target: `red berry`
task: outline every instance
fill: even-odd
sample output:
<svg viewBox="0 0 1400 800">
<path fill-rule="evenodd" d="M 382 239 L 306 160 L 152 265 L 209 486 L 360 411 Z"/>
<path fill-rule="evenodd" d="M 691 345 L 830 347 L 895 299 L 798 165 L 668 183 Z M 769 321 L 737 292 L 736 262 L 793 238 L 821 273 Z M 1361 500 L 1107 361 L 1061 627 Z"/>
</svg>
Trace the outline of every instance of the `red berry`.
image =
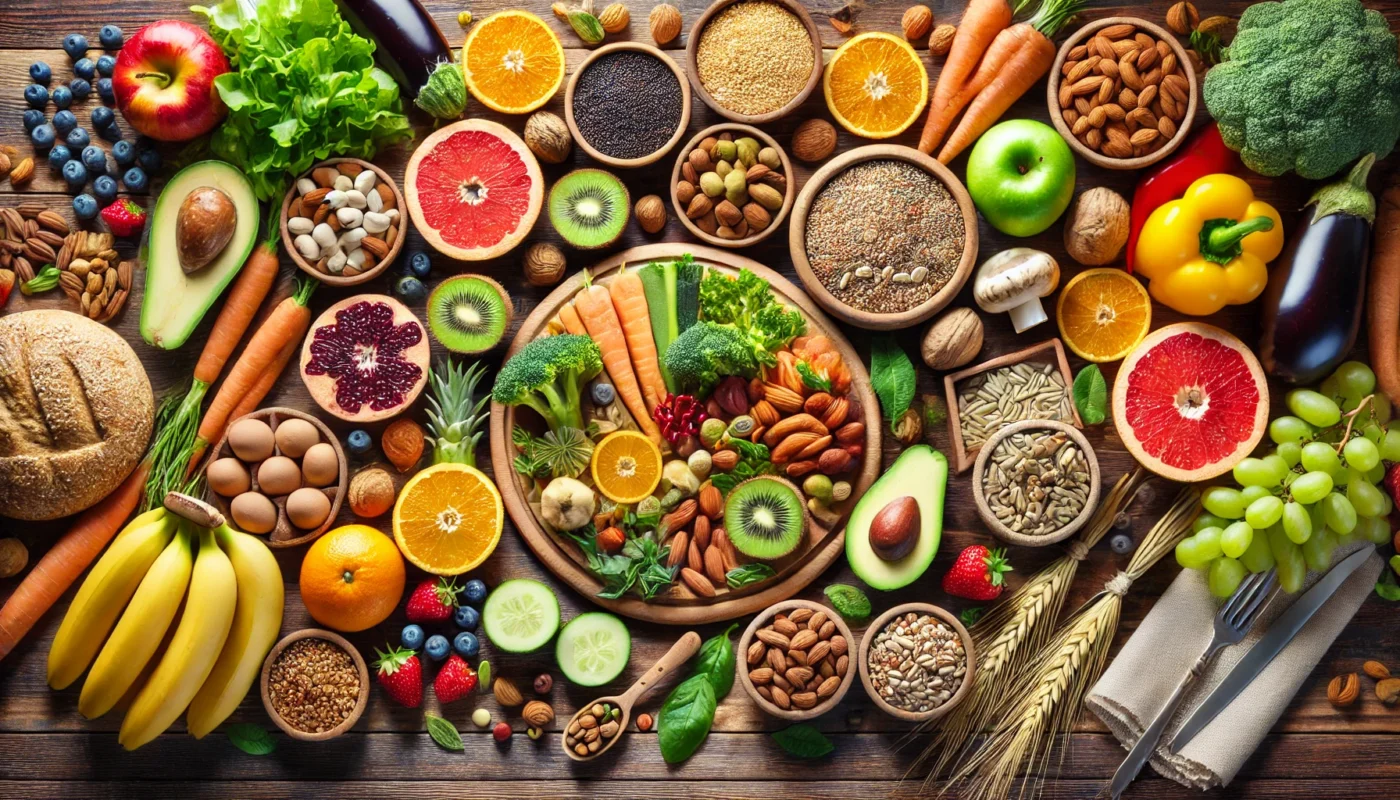
<svg viewBox="0 0 1400 800">
<path fill-rule="evenodd" d="M 453 653 L 443 665 L 434 679 L 434 692 L 440 703 L 445 704 L 453 702 L 469 695 L 475 690 L 478 684 L 478 674 L 458 655 Z"/>
<path fill-rule="evenodd" d="M 415 708 L 421 705 L 423 697 L 423 688 L 421 663 L 413 651 L 403 648 L 396 648 L 387 652 L 376 650 L 378 657 L 375 663 L 377 681 L 392 700 L 408 708 Z"/>
<path fill-rule="evenodd" d="M 431 578 L 420 583 L 411 594 L 406 607 L 406 615 L 409 622 L 419 623 L 444 622 L 451 618 L 454 612 L 458 588 L 454 583 L 442 578 Z"/>
<path fill-rule="evenodd" d="M 497 723 L 493 729 L 493 738 L 498 742 L 503 743 L 507 741 L 511 738 L 513 732 L 509 723 L 503 721 Z"/>
<path fill-rule="evenodd" d="M 990 551 L 984 546 L 974 545 L 964 549 L 943 579 L 943 590 L 951 595 L 977 601 L 989 601 L 998 598 L 1004 589 L 1003 574 L 1012 570 L 1004 557 L 1004 550 Z"/>
</svg>

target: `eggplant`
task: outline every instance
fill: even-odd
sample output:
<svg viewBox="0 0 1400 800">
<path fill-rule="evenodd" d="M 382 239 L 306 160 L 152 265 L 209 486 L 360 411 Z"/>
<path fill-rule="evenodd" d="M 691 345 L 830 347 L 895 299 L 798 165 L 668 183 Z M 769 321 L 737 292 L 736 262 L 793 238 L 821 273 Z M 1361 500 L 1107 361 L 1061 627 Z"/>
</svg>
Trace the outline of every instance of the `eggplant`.
<svg viewBox="0 0 1400 800">
<path fill-rule="evenodd" d="M 340 9 L 357 33 L 377 43 L 376 54 L 380 66 L 389 73 L 410 97 L 417 97 L 439 64 L 454 62 L 453 53 L 442 31 L 418 0 L 337 0 Z"/>
<path fill-rule="evenodd" d="M 1294 230 L 1278 260 L 1273 265 L 1263 297 L 1263 333 L 1259 353 L 1263 367 L 1271 375 L 1291 384 L 1313 384 L 1323 379 L 1349 356 L 1360 328 L 1370 249 L 1371 228 L 1377 211 L 1374 197 L 1366 190 L 1366 179 L 1376 157 L 1371 153 L 1359 161 L 1345 179 L 1322 187 L 1310 198 L 1300 225 Z"/>
</svg>

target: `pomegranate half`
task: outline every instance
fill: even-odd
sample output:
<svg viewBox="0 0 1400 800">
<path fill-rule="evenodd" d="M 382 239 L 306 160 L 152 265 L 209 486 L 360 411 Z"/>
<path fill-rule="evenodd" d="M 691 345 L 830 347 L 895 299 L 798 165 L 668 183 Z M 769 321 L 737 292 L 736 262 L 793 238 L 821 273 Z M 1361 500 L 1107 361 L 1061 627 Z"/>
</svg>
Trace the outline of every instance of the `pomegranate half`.
<svg viewBox="0 0 1400 800">
<path fill-rule="evenodd" d="M 431 351 L 424 327 L 412 312 L 399 301 L 384 295 L 365 294 L 351 297 L 334 304 L 317 318 L 304 342 L 300 363 L 302 379 L 314 400 L 326 411 L 349 422 L 366 423 L 393 417 L 414 402 L 427 382 Z"/>
</svg>

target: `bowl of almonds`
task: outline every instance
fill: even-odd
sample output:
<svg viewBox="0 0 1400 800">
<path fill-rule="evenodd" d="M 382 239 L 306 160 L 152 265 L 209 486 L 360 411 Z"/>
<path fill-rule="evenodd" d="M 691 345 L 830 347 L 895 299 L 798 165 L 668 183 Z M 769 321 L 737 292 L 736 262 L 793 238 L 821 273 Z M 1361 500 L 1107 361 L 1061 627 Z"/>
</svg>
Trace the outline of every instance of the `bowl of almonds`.
<svg viewBox="0 0 1400 800">
<path fill-rule="evenodd" d="M 1172 33 L 1144 19 L 1112 16 L 1086 25 L 1067 40 L 1060 49 L 1051 72 L 1047 93 L 1051 121 L 1073 150 L 1089 162 L 1108 169 L 1125 170 L 1140 169 L 1160 161 L 1177 149 L 1190 132 L 1199 100 L 1198 80 L 1185 50 Z"/>
<path fill-rule="evenodd" d="M 746 247 L 764 240 L 780 227 L 795 202 L 796 182 L 789 156 L 772 137 L 754 127 L 729 123 L 716 125 L 701 131 L 681 150 L 672 172 L 670 194 L 675 213 L 692 235 L 707 243 L 726 248 Z"/>
<path fill-rule="evenodd" d="M 394 260 L 403 247 L 407 221 L 401 211 L 404 201 L 399 189 L 387 173 L 369 162 L 353 158 L 334 158 L 319 163 L 298 179 L 286 195 L 281 212 L 281 235 L 284 248 L 300 269 L 330 286 L 351 286 L 363 283 L 382 273 Z"/>
<path fill-rule="evenodd" d="M 894 607 L 875 619 L 867 629 L 857 655 L 858 670 L 866 692 L 881 710 L 899 719 L 921 723 L 937 719 L 951 712 L 969 693 L 975 679 L 975 656 L 970 635 L 956 617 L 944 609 L 925 603 L 910 603 Z"/>
<path fill-rule="evenodd" d="M 851 646 L 853 639 L 850 629 L 837 613 L 820 604 L 802 600 L 790 600 L 770 606 L 752 621 L 740 639 L 739 650 L 743 658 L 738 668 L 739 678 L 744 690 L 765 713 L 790 721 L 804 721 L 820 716 L 840 702 L 852 684 L 856 673 Z"/>
</svg>

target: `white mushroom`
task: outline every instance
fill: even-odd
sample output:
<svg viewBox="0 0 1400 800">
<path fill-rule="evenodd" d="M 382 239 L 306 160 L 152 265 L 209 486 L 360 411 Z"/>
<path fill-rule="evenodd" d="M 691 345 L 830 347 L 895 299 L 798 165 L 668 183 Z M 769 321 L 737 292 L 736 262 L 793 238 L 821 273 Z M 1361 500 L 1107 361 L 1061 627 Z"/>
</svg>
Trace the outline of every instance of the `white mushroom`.
<svg viewBox="0 0 1400 800">
<path fill-rule="evenodd" d="M 980 266 L 974 280 L 974 299 L 983 310 L 990 313 L 1009 312 L 1015 331 L 1019 333 L 1048 320 L 1040 299 L 1057 289 L 1060 272 L 1057 262 L 1050 254 L 1029 248 L 1012 248 L 995 255 Z"/>
</svg>

